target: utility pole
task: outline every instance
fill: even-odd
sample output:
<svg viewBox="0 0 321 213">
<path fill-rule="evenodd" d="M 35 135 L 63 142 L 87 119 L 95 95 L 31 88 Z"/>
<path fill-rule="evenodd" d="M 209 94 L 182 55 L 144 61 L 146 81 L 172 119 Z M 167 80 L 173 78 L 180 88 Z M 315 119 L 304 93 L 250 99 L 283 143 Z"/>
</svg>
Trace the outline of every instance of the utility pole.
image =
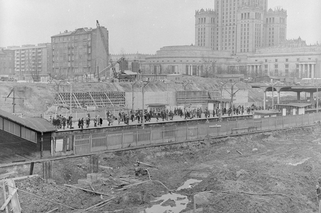
<svg viewBox="0 0 321 213">
<path fill-rule="evenodd" d="M 12 113 L 15 113 L 16 99 L 22 99 L 23 101 L 23 98 L 16 98 L 15 88 L 13 88 L 10 92 L 7 97 L 3 97 L 5 98 L 5 102 L 7 98 L 8 98 L 12 99 L 12 103 L 13 107 Z M 9 96 L 12 94 L 12 97 Z"/>
<path fill-rule="evenodd" d="M 145 85 L 146 87 L 149 83 L 149 82 L 148 80 L 146 84 L 143 83 L 145 83 L 143 80 L 142 93 L 142 127 L 144 130 L 145 119 L 144 121 L 145 111 L 144 113 L 145 108 L 144 103 L 145 105 L 144 100 L 144 91 Z"/>
</svg>

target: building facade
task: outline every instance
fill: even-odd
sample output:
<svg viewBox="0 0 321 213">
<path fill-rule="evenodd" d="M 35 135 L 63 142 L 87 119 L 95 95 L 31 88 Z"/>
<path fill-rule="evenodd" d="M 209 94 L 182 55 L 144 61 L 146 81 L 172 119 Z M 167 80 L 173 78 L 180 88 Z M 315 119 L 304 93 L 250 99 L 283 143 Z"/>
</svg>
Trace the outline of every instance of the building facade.
<svg viewBox="0 0 321 213">
<path fill-rule="evenodd" d="M 15 74 L 14 65 L 14 52 L 13 50 L 1 49 L 0 50 L 0 76 L 4 76 L 11 77 Z"/>
<path fill-rule="evenodd" d="M 296 40 L 291 40 L 284 42 L 278 46 L 262 48 L 258 49 L 255 54 L 248 55 L 247 60 L 247 66 L 248 74 L 252 76 L 259 76 L 282 77 L 299 79 L 306 78 L 321 78 L 321 45 L 306 45 L 305 41 L 302 41 L 300 38 Z"/>
<path fill-rule="evenodd" d="M 213 50 L 216 46 L 216 41 L 217 41 L 215 37 L 216 35 L 216 14 L 214 10 L 210 10 L 210 9 L 206 10 L 200 9 L 202 10 L 196 11 L 195 18 L 195 46 L 211 47 Z"/>
<path fill-rule="evenodd" d="M 268 6 L 268 0 L 214 0 L 214 10 L 200 10 L 195 12 L 195 45 L 209 47 L 217 51 L 229 51 L 234 54 L 239 53 L 250 53 L 261 47 L 277 45 L 287 39 L 286 38 L 287 14 L 285 10 L 278 8 L 275 10 L 267 10 Z"/>
<path fill-rule="evenodd" d="M 23 45 L 19 47 L 16 46 L 8 47 L 8 49 L 14 51 L 14 71 L 16 79 L 32 81 L 40 81 L 47 78 L 50 71 L 49 63 L 47 62 L 51 59 L 50 53 L 51 45 L 47 43 L 43 43 L 36 45 Z"/>
<path fill-rule="evenodd" d="M 146 57 L 145 68 L 146 72 L 143 74 L 152 74 L 156 75 L 169 74 L 175 74 L 188 75 L 208 77 L 212 76 L 213 77 L 215 73 L 222 73 L 226 69 L 226 65 L 228 61 L 233 60 L 233 56 L 229 52 L 221 51 L 214 51 L 208 47 L 204 47 L 185 45 L 179 46 L 169 46 L 163 47 L 157 51 L 155 55 L 150 56 Z"/>
<path fill-rule="evenodd" d="M 276 10 L 269 9 L 264 18 L 264 42 L 265 42 L 263 46 L 267 47 L 272 46 L 278 45 L 286 40 L 287 30 L 287 12 L 280 8 L 274 9 Z"/>
<path fill-rule="evenodd" d="M 128 69 L 134 72 L 139 72 L 139 71 L 143 72 L 146 67 L 144 65 L 147 57 L 151 56 L 151 54 L 144 54 L 138 53 L 135 53 L 131 54 L 114 54 L 110 55 L 110 61 L 115 62 L 119 61 L 122 57 L 123 58 L 127 61 L 127 69 Z M 115 64 L 115 68 L 118 73 L 121 69 L 119 64 Z"/>
<path fill-rule="evenodd" d="M 52 53 L 52 77 L 57 78 L 62 78 L 83 80 L 89 77 L 94 77 L 99 78 L 106 74 L 101 72 L 108 66 L 109 48 L 109 37 L 107 29 L 102 26 L 99 28 L 94 29 L 84 28 L 80 28 L 73 31 L 67 31 L 51 37 Z"/>
</svg>

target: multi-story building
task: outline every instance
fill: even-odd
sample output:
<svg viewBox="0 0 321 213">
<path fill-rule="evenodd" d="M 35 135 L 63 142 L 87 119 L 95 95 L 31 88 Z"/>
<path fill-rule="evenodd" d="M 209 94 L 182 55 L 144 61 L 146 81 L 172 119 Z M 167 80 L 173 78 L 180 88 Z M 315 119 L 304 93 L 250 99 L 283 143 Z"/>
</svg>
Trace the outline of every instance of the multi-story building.
<svg viewBox="0 0 321 213">
<path fill-rule="evenodd" d="M 293 40 L 289 40 L 278 45 L 279 46 L 261 48 L 257 50 L 255 54 L 251 54 L 247 56 L 248 74 L 254 76 L 286 77 L 288 78 L 291 77 L 299 79 L 304 78 L 321 78 L 321 45 L 306 45 L 305 41 L 302 41 L 300 37 L 299 39 Z"/>
<path fill-rule="evenodd" d="M 274 46 L 279 44 L 285 41 L 286 40 L 287 30 L 287 12 L 282 9 L 278 8 L 274 10 L 270 9 L 269 9 L 264 18 L 264 42 L 265 42 L 264 46 Z"/>
<path fill-rule="evenodd" d="M 90 28 L 80 28 L 73 31 L 67 31 L 51 37 L 52 51 L 52 77 L 61 78 L 68 78 L 72 79 L 75 78 L 79 80 L 84 80 L 84 78 L 93 77 L 93 76 L 98 78 L 102 77 L 103 73 L 101 73 L 108 64 L 109 47 L 108 46 L 108 30 L 102 26 L 99 28 L 94 29 Z"/>
<path fill-rule="evenodd" d="M 20 79 L 38 81 L 42 78 L 46 78 L 48 75 L 48 60 L 50 57 L 49 53 L 51 48 L 49 43 L 42 43 L 44 44 L 32 45 L 23 45 L 20 47 L 15 46 L 7 48 L 14 51 L 14 62 L 15 74 L 16 78 Z"/>
<path fill-rule="evenodd" d="M 216 41 L 217 41 L 215 37 L 216 35 L 216 14 L 214 10 L 208 9 L 206 10 L 202 9 L 198 11 L 196 11 L 195 18 L 195 46 L 211 47 L 213 50 L 216 46 Z"/>
<path fill-rule="evenodd" d="M 142 72 L 144 72 L 145 67 L 144 66 L 146 57 L 150 56 L 152 55 L 148 54 L 135 53 L 133 54 L 114 54 L 110 55 L 110 61 L 112 61 L 112 63 L 119 61 L 122 58 L 124 58 L 127 63 L 127 69 L 128 69 L 134 72 L 139 72 L 139 70 Z M 118 73 L 120 69 L 121 70 L 120 64 L 116 64 L 115 67 L 115 68 Z"/>
<path fill-rule="evenodd" d="M 237 53 L 244 53 L 253 52 L 258 48 L 269 46 L 277 45 L 286 39 L 287 14 L 285 10 L 278 8 L 275 10 L 267 10 L 268 0 L 214 0 L 214 10 L 202 10 L 196 11 L 195 18 L 195 45 L 209 47 L 217 51 L 229 51 L 234 54 Z"/>
<path fill-rule="evenodd" d="M 13 76 L 15 72 L 14 71 L 14 52 L 13 50 L 1 49 L 0 50 L 0 76 L 4 76 L 3 75 L 10 77 L 8 76 Z"/>
<path fill-rule="evenodd" d="M 199 76 L 207 77 L 212 76 L 217 73 L 222 73 L 221 71 L 226 68 L 226 62 L 233 59 L 230 52 L 226 51 L 214 51 L 208 47 L 203 47 L 187 45 L 182 45 L 180 46 L 169 46 L 163 47 L 157 51 L 155 55 L 150 56 L 146 57 L 145 68 L 146 71 L 145 74 L 153 74 L 157 75 L 161 74 L 177 74 Z"/>
</svg>

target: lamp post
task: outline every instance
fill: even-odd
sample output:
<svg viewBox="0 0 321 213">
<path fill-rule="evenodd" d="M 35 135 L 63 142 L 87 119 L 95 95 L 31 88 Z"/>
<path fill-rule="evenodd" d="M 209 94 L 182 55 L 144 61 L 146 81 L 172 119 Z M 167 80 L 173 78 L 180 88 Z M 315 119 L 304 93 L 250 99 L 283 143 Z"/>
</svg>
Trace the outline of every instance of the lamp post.
<svg viewBox="0 0 321 213">
<path fill-rule="evenodd" d="M 67 82 L 69 85 L 70 83 L 70 114 L 72 117 L 72 83 L 71 82 Z"/>
<path fill-rule="evenodd" d="M 144 117 L 145 113 L 144 112 L 145 109 L 144 104 L 144 91 L 145 85 L 146 87 L 149 83 L 149 81 L 143 81 L 142 92 L 142 127 L 144 130 L 144 123 L 145 125 Z"/>
<path fill-rule="evenodd" d="M 272 97 L 272 109 L 274 109 L 274 86 L 278 83 L 280 82 L 278 81 L 276 82 L 272 84 L 271 83 Z"/>
<path fill-rule="evenodd" d="M 132 110 L 134 110 L 134 85 L 138 82 L 140 81 L 135 81 L 131 84 L 132 88 Z"/>
</svg>

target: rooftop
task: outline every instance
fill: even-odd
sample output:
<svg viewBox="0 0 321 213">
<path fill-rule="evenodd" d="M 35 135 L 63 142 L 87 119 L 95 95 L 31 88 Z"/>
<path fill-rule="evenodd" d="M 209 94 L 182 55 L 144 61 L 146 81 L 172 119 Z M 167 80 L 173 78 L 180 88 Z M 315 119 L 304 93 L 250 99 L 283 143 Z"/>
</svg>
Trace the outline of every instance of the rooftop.
<svg viewBox="0 0 321 213">
<path fill-rule="evenodd" d="M 56 131 L 56 127 L 55 127 L 48 121 L 42 118 L 21 118 L 8 112 L 4 111 L 0 109 L 0 117 L 2 117 L 19 124 L 22 126 L 24 126 L 37 132 L 54 132 Z"/>
</svg>

